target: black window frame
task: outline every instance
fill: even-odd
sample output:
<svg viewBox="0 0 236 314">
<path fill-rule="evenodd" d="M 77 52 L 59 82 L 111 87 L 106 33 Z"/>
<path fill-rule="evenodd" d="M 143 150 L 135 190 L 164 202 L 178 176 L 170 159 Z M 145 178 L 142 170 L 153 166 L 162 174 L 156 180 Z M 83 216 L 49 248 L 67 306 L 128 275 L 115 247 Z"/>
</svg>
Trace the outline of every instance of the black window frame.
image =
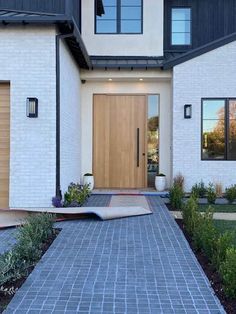
<svg viewBox="0 0 236 314">
<path fill-rule="evenodd" d="M 229 111 L 229 105 L 230 101 L 236 100 L 236 97 L 212 97 L 210 98 L 202 98 L 201 101 L 201 142 L 200 140 L 201 146 L 201 161 L 219 161 L 217 162 L 226 161 L 236 161 L 236 159 L 231 159 L 228 157 L 229 153 L 229 148 L 228 150 L 229 144 L 229 128 L 230 124 Z M 214 101 L 224 100 L 225 104 L 225 118 L 224 116 L 225 133 L 224 137 L 225 141 L 225 145 L 224 158 L 220 159 L 208 158 L 203 158 L 203 120 L 204 122 L 203 115 L 203 107 L 204 101 L 208 101 L 209 100 L 216 100 Z"/>
<path fill-rule="evenodd" d="M 170 47 L 174 47 L 176 49 L 184 50 L 188 49 L 192 47 L 192 42 L 193 24 L 193 11 L 191 6 L 172 6 L 170 12 Z M 172 28 L 172 13 L 173 9 L 190 9 L 190 43 L 186 45 L 187 44 L 172 44 L 172 33 L 173 35 Z"/>
<path fill-rule="evenodd" d="M 97 8 L 97 1 L 95 0 L 94 3 L 94 34 L 97 35 L 142 35 L 143 33 L 143 0 L 141 0 L 141 20 L 140 18 L 141 24 L 141 31 L 137 33 L 133 33 L 132 31 L 131 33 L 125 32 L 127 33 L 121 32 L 121 0 L 116 0 L 117 6 L 116 26 L 116 29 L 117 31 L 113 33 L 108 32 L 106 33 L 98 33 L 97 30 L 97 14 L 96 16 Z"/>
</svg>

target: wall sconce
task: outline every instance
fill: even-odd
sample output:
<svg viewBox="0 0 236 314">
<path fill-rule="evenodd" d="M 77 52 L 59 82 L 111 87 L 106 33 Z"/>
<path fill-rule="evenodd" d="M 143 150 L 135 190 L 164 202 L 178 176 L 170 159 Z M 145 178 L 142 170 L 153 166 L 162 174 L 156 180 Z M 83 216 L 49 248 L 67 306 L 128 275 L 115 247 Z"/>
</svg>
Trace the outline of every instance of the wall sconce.
<svg viewBox="0 0 236 314">
<path fill-rule="evenodd" d="M 27 98 L 26 105 L 26 113 L 27 117 L 32 118 L 37 118 L 38 116 L 38 99 L 36 98 Z"/>
<path fill-rule="evenodd" d="M 190 104 L 186 104 L 184 107 L 184 118 L 187 119 L 191 119 L 192 117 L 192 105 Z"/>
</svg>

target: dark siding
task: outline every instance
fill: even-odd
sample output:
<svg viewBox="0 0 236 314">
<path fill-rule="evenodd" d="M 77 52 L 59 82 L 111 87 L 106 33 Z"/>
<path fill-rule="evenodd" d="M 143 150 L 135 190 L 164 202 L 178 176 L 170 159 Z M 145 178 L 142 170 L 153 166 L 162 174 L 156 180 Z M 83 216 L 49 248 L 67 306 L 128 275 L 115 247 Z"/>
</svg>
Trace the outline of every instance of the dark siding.
<svg viewBox="0 0 236 314">
<path fill-rule="evenodd" d="M 23 10 L 39 12 L 58 13 L 64 13 L 65 11 L 65 1 L 67 0 L 0 0 L 0 8 L 3 8 L 17 10 Z"/>
<path fill-rule="evenodd" d="M 165 0 L 165 24 L 164 43 L 165 51 L 171 51 L 193 49 L 230 34 L 236 31 L 236 0 Z M 171 8 L 178 6 L 184 6 L 192 8 L 192 46 L 188 48 L 186 47 L 174 47 L 170 45 L 170 41 L 171 31 L 170 27 L 171 23 Z"/>
<path fill-rule="evenodd" d="M 78 28 L 80 29 L 81 23 L 81 0 L 0 0 L 0 9 L 7 9 L 28 11 L 39 12 L 53 13 L 66 14 L 74 17 L 74 19 L 77 23 Z"/>
</svg>

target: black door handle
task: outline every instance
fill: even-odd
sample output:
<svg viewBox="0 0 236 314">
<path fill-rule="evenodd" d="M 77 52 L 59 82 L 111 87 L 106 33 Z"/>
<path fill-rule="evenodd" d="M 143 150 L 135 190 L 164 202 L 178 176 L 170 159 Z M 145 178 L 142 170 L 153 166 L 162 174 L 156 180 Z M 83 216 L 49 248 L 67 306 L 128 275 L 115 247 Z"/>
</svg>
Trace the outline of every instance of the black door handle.
<svg viewBox="0 0 236 314">
<path fill-rule="evenodd" d="M 140 152 L 139 143 L 140 131 L 139 133 L 140 129 L 138 127 L 137 129 L 137 167 L 139 167 L 139 158 Z"/>
</svg>

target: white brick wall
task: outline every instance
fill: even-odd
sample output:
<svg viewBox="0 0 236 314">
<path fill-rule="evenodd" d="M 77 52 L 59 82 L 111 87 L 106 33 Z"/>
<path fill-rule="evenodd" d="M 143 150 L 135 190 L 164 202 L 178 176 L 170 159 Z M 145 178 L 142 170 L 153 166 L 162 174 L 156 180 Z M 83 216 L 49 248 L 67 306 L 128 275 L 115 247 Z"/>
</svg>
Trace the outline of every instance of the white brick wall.
<svg viewBox="0 0 236 314">
<path fill-rule="evenodd" d="M 201 161 L 201 98 L 208 97 L 236 97 L 236 41 L 174 67 L 173 75 L 173 176 L 180 172 L 184 175 L 186 182 L 186 189 L 189 190 L 193 184 L 201 180 L 208 184 L 209 181 L 216 182 L 220 182 L 225 186 L 232 184 L 236 184 L 236 161 Z M 184 119 L 184 104 L 192 104 L 193 110 L 192 119 Z"/>
<path fill-rule="evenodd" d="M 56 121 L 55 118 L 56 89 L 55 74 L 55 27 L 46 27 L 18 26 L 16 27 L 8 26 L 0 28 L 0 81 L 9 81 L 11 85 L 11 145 L 10 168 L 10 207 L 21 207 L 50 206 L 52 197 L 55 193 L 55 148 Z M 39 101 L 39 117 L 36 119 L 30 119 L 26 117 L 26 97 L 37 97 Z"/>
<path fill-rule="evenodd" d="M 71 182 L 80 182 L 80 173 L 81 169 L 80 162 L 81 129 L 80 114 L 80 75 L 79 70 L 72 56 L 65 43 L 61 42 L 60 48 L 61 60 L 60 64 L 61 70 L 61 186 L 63 194 Z"/>
</svg>

